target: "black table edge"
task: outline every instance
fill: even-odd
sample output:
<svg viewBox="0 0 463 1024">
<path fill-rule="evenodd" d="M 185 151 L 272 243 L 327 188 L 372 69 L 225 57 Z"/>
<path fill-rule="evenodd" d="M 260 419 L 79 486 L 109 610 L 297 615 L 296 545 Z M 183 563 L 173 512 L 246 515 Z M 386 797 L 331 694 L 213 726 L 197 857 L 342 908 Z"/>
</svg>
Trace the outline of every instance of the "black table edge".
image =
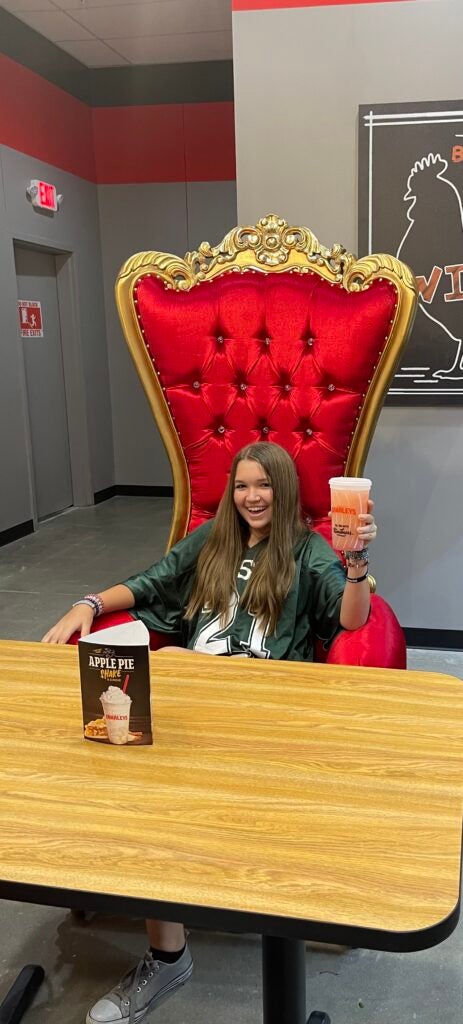
<svg viewBox="0 0 463 1024">
<path fill-rule="evenodd" d="M 345 945 L 352 947 L 393 952 L 411 952 L 426 949 L 439 944 L 451 934 L 458 923 L 460 912 L 460 892 L 456 905 L 449 915 L 428 928 L 404 932 L 373 929 L 258 913 L 132 897 L 81 890 L 74 890 L 42 885 L 0 880 L 0 899 L 81 910 L 182 922 L 187 926 L 209 930 L 277 936 Z"/>
</svg>

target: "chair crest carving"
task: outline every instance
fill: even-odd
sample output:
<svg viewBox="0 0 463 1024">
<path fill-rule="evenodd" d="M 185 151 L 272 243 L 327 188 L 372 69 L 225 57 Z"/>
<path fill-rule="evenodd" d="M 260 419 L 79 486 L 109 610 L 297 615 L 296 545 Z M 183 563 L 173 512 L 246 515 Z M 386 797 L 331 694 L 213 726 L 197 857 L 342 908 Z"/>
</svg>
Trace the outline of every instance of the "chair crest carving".
<svg viewBox="0 0 463 1024">
<path fill-rule="evenodd" d="M 308 228 L 289 226 L 285 220 L 270 214 L 251 227 L 237 227 L 231 230 L 218 245 L 213 246 L 207 241 L 201 242 L 197 250 L 187 252 L 184 259 L 174 255 L 156 252 L 148 252 L 137 254 L 127 261 L 119 274 L 118 281 L 138 271 L 156 272 L 175 291 L 185 291 L 228 270 L 243 272 L 251 270 L 289 270 L 301 273 L 317 270 L 329 280 L 342 285 L 347 291 L 358 291 L 367 288 L 373 278 L 381 274 L 394 277 L 416 293 L 416 282 L 410 269 L 393 256 L 379 254 L 358 259 L 337 242 L 330 248 L 325 247 Z"/>
</svg>

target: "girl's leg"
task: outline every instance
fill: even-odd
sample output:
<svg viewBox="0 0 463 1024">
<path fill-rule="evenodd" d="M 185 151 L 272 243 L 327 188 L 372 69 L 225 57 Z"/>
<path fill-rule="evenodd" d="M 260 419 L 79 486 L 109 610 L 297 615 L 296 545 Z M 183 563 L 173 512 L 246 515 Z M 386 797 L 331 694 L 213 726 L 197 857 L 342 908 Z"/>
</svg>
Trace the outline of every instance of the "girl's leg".
<svg viewBox="0 0 463 1024">
<path fill-rule="evenodd" d="M 164 922 L 153 919 L 146 919 L 146 926 L 149 942 L 151 947 L 159 951 L 165 951 L 170 953 L 174 953 L 182 949 L 185 944 L 185 930 L 183 924 L 179 923 Z"/>
<path fill-rule="evenodd" d="M 97 1001 L 87 1014 L 86 1024 L 127 1024 L 132 1017 L 139 1022 L 154 1010 L 157 1004 L 173 993 L 189 979 L 193 970 L 193 963 L 190 951 L 185 941 L 185 932 L 182 924 L 162 922 L 152 919 L 147 922 L 147 931 L 151 947 L 137 965 L 127 972 L 117 985 Z"/>
</svg>

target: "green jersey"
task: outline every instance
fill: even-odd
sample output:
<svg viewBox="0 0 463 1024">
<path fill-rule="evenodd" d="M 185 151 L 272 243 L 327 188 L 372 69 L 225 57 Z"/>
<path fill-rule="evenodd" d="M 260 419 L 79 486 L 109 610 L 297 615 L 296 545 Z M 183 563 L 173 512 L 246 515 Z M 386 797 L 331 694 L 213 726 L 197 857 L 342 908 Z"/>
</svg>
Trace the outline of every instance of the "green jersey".
<svg viewBox="0 0 463 1024">
<path fill-rule="evenodd" d="M 339 618 L 341 601 L 345 585 L 345 574 L 340 562 L 326 541 L 316 532 L 306 532 L 294 548 L 295 574 L 292 585 L 283 606 L 276 631 L 270 636 L 257 618 L 241 606 L 240 600 L 266 539 L 244 551 L 226 618 L 222 623 L 216 613 L 204 609 L 190 621 L 185 621 L 184 612 L 190 596 L 198 557 L 213 524 L 209 520 L 173 547 L 165 557 L 143 573 L 131 577 L 123 582 L 134 594 L 135 604 L 132 614 L 143 621 L 148 628 L 169 635 L 173 643 L 203 653 L 250 656 L 264 658 L 313 661 L 315 637 L 329 644 L 340 628 Z"/>
</svg>

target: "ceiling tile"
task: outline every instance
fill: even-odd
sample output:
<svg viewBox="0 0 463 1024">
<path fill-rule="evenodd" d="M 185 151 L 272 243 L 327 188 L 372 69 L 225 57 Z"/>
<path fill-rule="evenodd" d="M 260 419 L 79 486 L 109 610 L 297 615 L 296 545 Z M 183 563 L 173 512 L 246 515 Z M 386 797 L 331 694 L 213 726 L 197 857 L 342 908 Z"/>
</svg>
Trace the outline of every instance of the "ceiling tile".
<svg viewBox="0 0 463 1024">
<path fill-rule="evenodd" d="M 60 47 L 88 67 L 106 67 L 127 66 L 130 62 L 100 41 L 95 39 L 93 40 L 80 40 L 61 42 Z"/>
<path fill-rule="evenodd" d="M 193 32 L 209 32 L 225 30 L 231 31 L 231 13 L 213 0 L 198 0 L 193 4 L 188 0 L 159 0 L 153 3 L 128 3 L 98 7 L 80 6 L 72 11 L 72 16 L 95 35 L 100 38 L 133 37 L 180 34 L 184 35 Z"/>
<path fill-rule="evenodd" d="M 56 6 L 64 10 L 75 11 L 79 11 L 96 8 L 105 7 L 127 6 L 140 4 L 141 0 L 53 0 Z M 145 3 L 150 3 L 165 2 L 165 0 L 144 0 Z"/>
<path fill-rule="evenodd" d="M 119 38 L 114 39 L 114 46 L 130 61 L 135 64 L 154 63 L 167 63 L 229 59 L 232 55 L 232 37 L 231 32 L 208 32 L 185 35 L 175 35 L 158 37 L 150 36 L 123 39 Z M 111 39 L 106 40 L 111 46 Z"/>
<path fill-rule="evenodd" d="M 88 66 L 93 67 L 120 66 L 129 63 L 166 63 L 230 59 L 232 54 L 231 19 L 231 0 L 122 0 L 0 0 L 1 4 L 17 17 Z M 81 42 L 88 45 L 73 45 Z"/>
<path fill-rule="evenodd" d="M 56 6 L 49 0 L 2 0 L 2 7 L 19 17 L 19 11 L 56 11 Z"/>
<path fill-rule="evenodd" d="M 202 12 L 203 20 L 202 28 L 206 30 L 208 26 L 203 19 L 209 18 L 213 23 L 214 28 L 224 27 L 231 27 L 231 0 L 182 0 L 183 9 L 182 14 L 187 10 Z M 146 6 L 174 7 L 175 0 L 54 0 L 55 5 L 63 10 L 78 11 L 105 7 L 128 6 L 138 6 L 142 4 Z M 11 0 L 20 4 L 23 0 Z"/>
<path fill-rule="evenodd" d="M 16 11 L 15 15 L 31 27 L 53 42 L 59 42 L 65 40 L 82 40 L 95 38 L 87 30 L 63 12 L 56 10 L 52 11 Z"/>
</svg>

